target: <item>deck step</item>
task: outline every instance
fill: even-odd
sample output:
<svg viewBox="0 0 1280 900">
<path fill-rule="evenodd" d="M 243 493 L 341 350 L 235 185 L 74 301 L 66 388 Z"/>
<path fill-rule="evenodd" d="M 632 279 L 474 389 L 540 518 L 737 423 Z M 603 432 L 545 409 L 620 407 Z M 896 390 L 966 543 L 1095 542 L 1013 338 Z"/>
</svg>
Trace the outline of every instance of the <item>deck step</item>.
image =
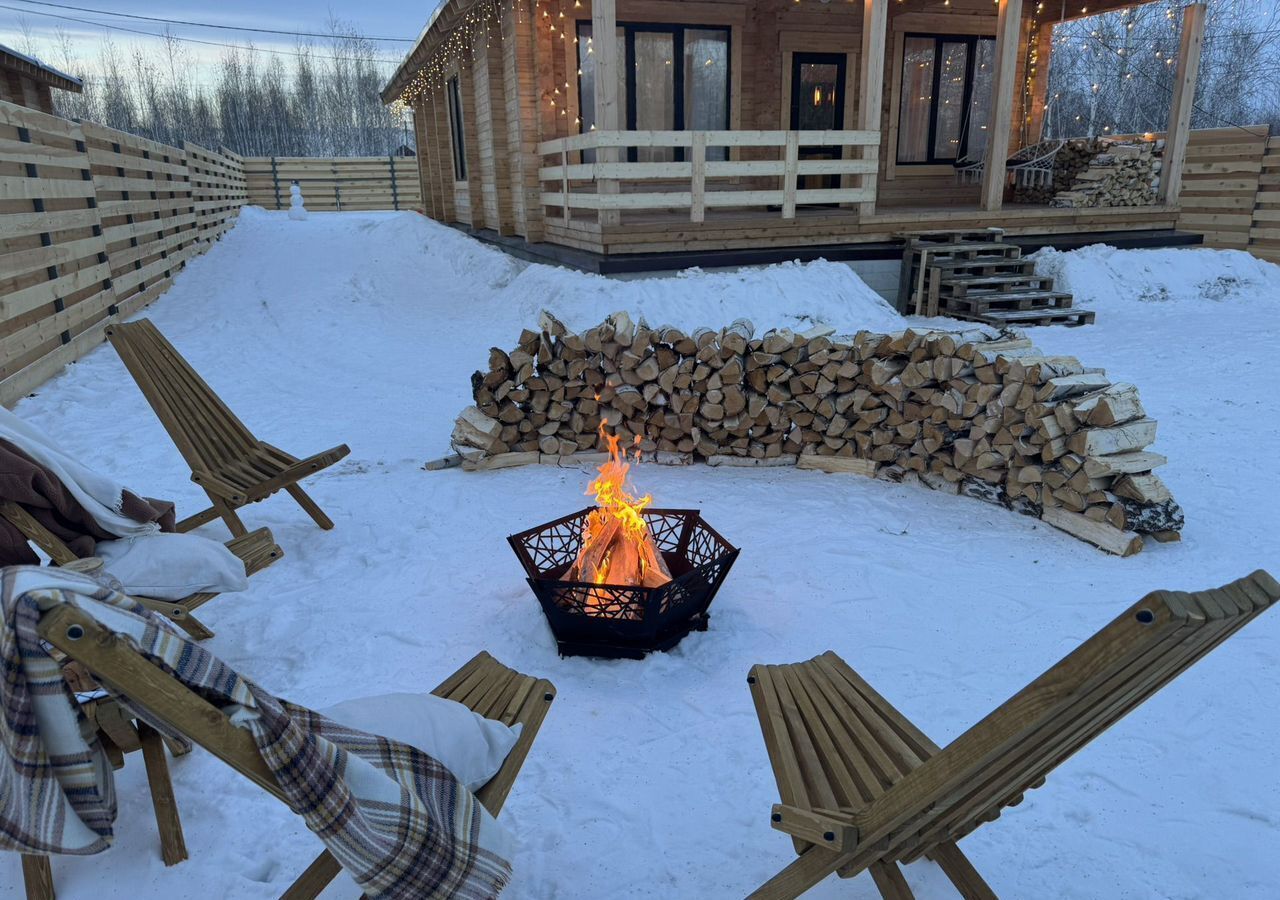
<svg viewBox="0 0 1280 900">
<path fill-rule="evenodd" d="M 1012 292 L 994 292 L 970 294 L 964 296 L 942 297 L 941 301 L 945 310 L 959 309 L 963 311 L 982 311 L 989 308 L 1022 309 L 1063 309 L 1072 307 L 1073 298 L 1071 294 L 1063 292 L 1036 290 Z"/>
<path fill-rule="evenodd" d="M 955 317 L 997 326 L 1017 325 L 1028 326 L 1057 325 L 1080 326 L 1093 323 L 1096 315 L 1093 311 L 1073 309 L 1058 310 L 1054 309 L 1040 309 L 1036 310 L 991 310 L 980 313 L 956 313 Z"/>
<path fill-rule="evenodd" d="M 947 259 L 936 259 L 931 256 L 927 262 L 925 267 L 954 270 L 958 269 L 991 267 L 995 268 L 1008 267 L 1029 273 L 1034 270 L 1034 261 L 1015 256 L 978 256 Z"/>
<path fill-rule="evenodd" d="M 1052 276 L 1024 274 L 995 275 L 985 274 L 951 274 L 946 278 L 945 286 L 974 286 L 991 284 L 996 285 L 1014 285 L 1029 282 L 1052 283 Z"/>
<path fill-rule="evenodd" d="M 941 314 L 991 324 L 1089 324 L 1096 314 L 1072 309 L 1072 294 L 1055 290 L 1053 277 L 1035 274 L 1035 262 L 1022 257 L 1019 245 L 1004 243 L 1002 231 L 976 232 L 955 231 L 938 234 L 903 234 L 905 243 L 897 303 L 899 311 L 932 317 Z"/>
</svg>

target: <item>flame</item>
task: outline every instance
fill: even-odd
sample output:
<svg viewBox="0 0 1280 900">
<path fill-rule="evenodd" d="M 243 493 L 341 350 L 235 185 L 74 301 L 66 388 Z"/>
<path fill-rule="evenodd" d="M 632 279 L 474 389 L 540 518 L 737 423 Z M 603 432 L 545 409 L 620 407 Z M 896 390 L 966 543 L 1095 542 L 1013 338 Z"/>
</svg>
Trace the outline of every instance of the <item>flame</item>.
<svg viewBox="0 0 1280 900">
<path fill-rule="evenodd" d="M 640 437 L 636 435 L 633 448 L 622 448 L 620 436 L 609 433 L 603 420 L 598 428 L 610 458 L 599 467 L 597 476 L 588 486 L 586 493 L 594 496 L 597 508 L 589 514 L 583 529 L 582 546 L 575 568 L 580 580 L 598 584 L 658 586 L 670 580 L 642 513 L 654 502 L 651 495 L 636 496 L 627 482 L 632 463 L 640 460 Z"/>
</svg>

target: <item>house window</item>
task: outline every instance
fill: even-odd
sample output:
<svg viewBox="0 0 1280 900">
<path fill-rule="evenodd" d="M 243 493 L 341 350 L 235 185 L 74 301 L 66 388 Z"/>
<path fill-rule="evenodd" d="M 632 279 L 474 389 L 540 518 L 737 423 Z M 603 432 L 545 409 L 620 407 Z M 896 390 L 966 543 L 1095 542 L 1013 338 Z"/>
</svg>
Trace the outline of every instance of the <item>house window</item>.
<svg viewBox="0 0 1280 900">
<path fill-rule="evenodd" d="M 898 164 L 948 163 L 979 158 L 985 149 L 992 101 L 995 42 L 991 37 L 907 34 L 905 38 L 898 124 L 897 159 Z"/>
<path fill-rule="evenodd" d="M 452 152 L 454 165 L 455 181 L 465 181 L 467 177 L 467 171 L 465 153 L 464 125 L 459 81 L 459 77 L 455 75 L 449 79 L 447 86 L 448 107 Z"/>
<path fill-rule="evenodd" d="M 619 64 L 618 89 L 620 120 L 627 130 L 671 131 L 676 130 L 727 130 L 729 126 L 730 30 L 723 28 L 620 23 L 616 31 Z M 596 78 L 592 22 L 578 22 L 579 88 L 581 131 L 585 133 L 594 128 Z M 631 161 L 658 162 L 685 159 L 684 148 L 644 147 L 630 149 Z M 726 160 L 728 151 L 723 147 L 708 147 L 708 160 Z"/>
</svg>

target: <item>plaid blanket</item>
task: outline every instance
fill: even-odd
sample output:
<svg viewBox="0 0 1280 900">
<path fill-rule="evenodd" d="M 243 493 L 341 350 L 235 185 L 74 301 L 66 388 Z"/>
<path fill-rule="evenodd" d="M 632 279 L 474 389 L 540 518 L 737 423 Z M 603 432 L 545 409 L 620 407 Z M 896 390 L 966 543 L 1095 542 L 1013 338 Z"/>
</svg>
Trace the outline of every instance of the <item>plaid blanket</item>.
<svg viewBox="0 0 1280 900">
<path fill-rule="evenodd" d="M 35 630 L 41 612 L 63 602 L 76 605 L 110 630 L 125 637 L 142 656 L 224 711 L 236 725 L 249 730 L 293 811 L 301 816 L 368 897 L 401 900 L 450 897 L 471 900 L 496 897 L 510 878 L 510 836 L 446 768 L 416 748 L 340 726 L 317 713 L 272 696 L 200 647 L 174 632 L 167 623 L 126 596 L 76 574 L 46 568 L 16 567 L 0 571 L 0 598 L 5 626 L 0 632 L 0 665 L 3 669 L 3 721 L 0 725 L 0 849 L 47 853 L 97 853 L 109 845 L 115 809 L 110 770 L 49 653 Z M 140 717 L 151 721 L 145 711 L 122 699 Z"/>
</svg>

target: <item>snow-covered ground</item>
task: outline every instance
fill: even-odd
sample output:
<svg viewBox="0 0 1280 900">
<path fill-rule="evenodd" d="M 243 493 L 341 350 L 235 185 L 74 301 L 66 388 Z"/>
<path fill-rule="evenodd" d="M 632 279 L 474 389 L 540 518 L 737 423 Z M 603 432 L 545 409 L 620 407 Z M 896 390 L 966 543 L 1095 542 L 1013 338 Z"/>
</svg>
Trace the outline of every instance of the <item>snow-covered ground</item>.
<svg viewBox="0 0 1280 900">
<path fill-rule="evenodd" d="M 337 525 L 323 533 L 283 494 L 244 512 L 247 524 L 271 526 L 287 558 L 204 610 L 215 652 L 282 696 L 315 707 L 367 693 L 430 688 L 482 647 L 518 669 L 552 678 L 560 694 L 502 816 L 521 840 L 511 898 L 713 898 L 741 896 L 792 860 L 791 842 L 767 823 L 775 788 L 744 677 L 752 663 L 795 661 L 834 648 L 936 740 L 946 743 L 1150 589 L 1211 587 L 1263 566 L 1280 573 L 1280 484 L 1274 463 L 1280 435 L 1280 270 L 1236 253 L 1192 250 L 1116 252 L 1102 248 L 1041 256 L 1099 317 L 1094 327 L 1033 329 L 1036 343 L 1138 384 L 1171 463 L 1161 472 L 1188 515 L 1184 541 L 1118 560 L 1027 518 L 971 500 L 861 478 L 802 471 L 642 467 L 636 481 L 662 504 L 697 507 L 743 553 L 713 607 L 711 629 L 641 663 L 561 659 L 504 536 L 583 506 L 586 471 L 537 467 L 476 474 L 422 471 L 423 462 L 446 451 L 450 428 L 491 345 L 509 347 L 544 305 L 577 328 L 621 307 L 657 323 L 718 326 L 745 315 L 760 329 L 822 319 L 843 329 L 894 327 L 895 315 L 845 267 L 824 263 L 621 283 L 520 263 L 412 214 L 316 214 L 304 223 L 249 208 L 219 246 L 193 262 L 148 314 L 259 435 L 302 456 L 347 441 L 352 456 L 306 484 Z M 1022 804 L 964 841 L 964 848 L 1001 896 L 1016 898 L 1270 898 L 1280 895 L 1280 715 L 1280 613 L 1258 621 L 1064 766 Z M 100 857 L 53 860 L 61 900 L 276 897 L 314 856 L 320 843 L 280 804 L 200 750 L 172 765 L 191 859 L 169 870 L 162 865 L 140 759 L 117 774 L 121 798 L 116 845 Z M 17 409 L 91 463 L 189 511 L 202 501 L 182 460 L 110 348 L 100 348 Z M 939 868 L 923 862 L 905 870 L 920 898 L 956 896 Z M 851 883 L 828 880 L 810 897 L 876 897 L 866 875 Z M 18 859 L 0 857 L 0 898 L 21 897 Z M 349 883 L 325 896 L 353 896 Z"/>
</svg>

